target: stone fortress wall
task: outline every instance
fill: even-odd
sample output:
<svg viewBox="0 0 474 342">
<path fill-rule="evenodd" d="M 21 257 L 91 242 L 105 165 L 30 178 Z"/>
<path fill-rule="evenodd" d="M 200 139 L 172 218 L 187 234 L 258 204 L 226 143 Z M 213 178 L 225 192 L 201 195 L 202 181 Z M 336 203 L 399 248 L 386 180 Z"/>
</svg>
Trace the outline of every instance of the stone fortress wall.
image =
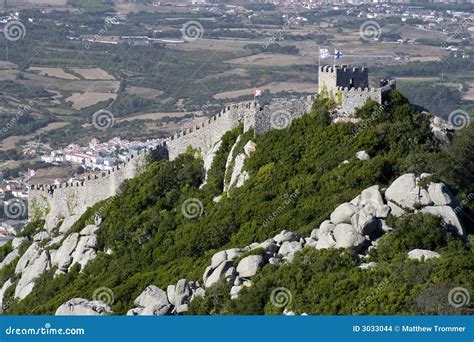
<svg viewBox="0 0 474 342">
<path fill-rule="evenodd" d="M 94 178 L 90 178 L 82 182 L 64 183 L 56 185 L 31 185 L 29 191 L 28 212 L 29 218 L 49 218 L 48 221 L 54 222 L 73 215 L 82 215 L 88 208 L 101 201 L 114 196 L 118 193 L 120 185 L 126 180 L 136 177 L 141 171 L 146 162 L 147 151 L 141 151 L 125 162 Z M 243 122 L 247 130 L 254 124 L 256 113 L 261 110 L 257 102 L 253 101 L 229 106 L 203 124 L 178 133 L 163 141 L 162 146 L 167 149 L 170 161 L 174 159 L 190 146 L 199 150 L 203 156 L 219 141 L 226 132 L 233 129 Z"/>
<path fill-rule="evenodd" d="M 341 96 L 341 104 L 340 102 L 341 109 L 344 113 L 353 114 L 356 108 L 362 107 L 369 98 L 380 104 L 384 104 L 390 91 L 396 88 L 396 82 L 393 78 L 389 80 L 382 80 L 379 88 L 359 88 L 337 87 L 337 96 Z"/>
<path fill-rule="evenodd" d="M 121 185 L 125 180 L 133 178 L 140 173 L 146 162 L 147 153 L 144 150 L 131 157 L 125 162 L 116 166 L 111 171 L 105 171 L 99 176 L 91 177 L 87 180 L 80 182 L 73 182 L 50 185 L 31 185 L 29 190 L 28 211 L 29 219 L 38 218 L 45 218 L 48 214 L 54 223 L 60 219 L 75 215 L 81 215 L 90 207 L 100 201 L 104 200 L 117 194 Z"/>
<path fill-rule="evenodd" d="M 371 99 L 380 104 L 384 103 L 390 91 L 396 89 L 396 83 L 395 79 L 381 80 L 379 88 L 369 88 L 369 73 L 368 68 L 352 68 L 344 65 L 340 66 L 326 66 L 319 67 L 319 91 L 326 91 L 335 97 L 341 114 L 354 115 L 356 108 L 362 107 L 367 100 Z"/>
<path fill-rule="evenodd" d="M 199 150 L 202 156 L 206 155 L 222 137 L 228 131 L 243 123 L 244 133 L 254 127 L 255 136 L 273 129 L 283 129 L 289 127 L 292 121 L 310 110 L 314 100 L 314 96 L 308 96 L 298 99 L 275 99 L 269 104 L 263 107 L 256 101 L 240 103 L 229 106 L 200 125 L 178 133 L 163 141 L 162 147 L 166 147 L 170 161 L 174 159 L 180 154 L 186 151 L 189 146 Z M 29 194 L 28 209 L 29 218 L 43 218 L 47 216 L 53 222 L 74 215 L 81 215 L 90 207 L 99 202 L 116 195 L 121 185 L 125 180 L 133 178 L 139 174 L 146 162 L 147 151 L 142 151 L 122 164 L 115 167 L 111 171 L 103 172 L 101 176 L 81 182 L 67 183 L 56 185 L 31 185 Z M 352 114 L 356 108 L 361 106 L 370 98 L 382 104 L 388 92 L 396 86 L 394 80 L 382 81 L 380 88 L 368 89 L 368 69 L 364 68 L 332 67 L 324 66 L 319 69 L 320 89 L 328 89 L 337 94 L 342 100 L 339 108 L 345 114 Z"/>
<path fill-rule="evenodd" d="M 261 110 L 259 104 L 255 101 L 251 102 L 245 102 L 228 106 L 218 114 L 212 117 L 206 122 L 198 126 L 179 132 L 166 141 L 166 146 L 168 150 L 170 160 L 174 159 L 180 154 L 186 151 L 189 146 L 199 149 L 202 155 L 205 155 L 222 137 L 226 132 L 231 130 L 243 122 L 247 130 L 252 126 L 255 120 L 256 113 Z"/>
<path fill-rule="evenodd" d="M 300 117 L 310 111 L 315 98 L 314 96 L 308 96 L 298 99 L 289 100 L 285 99 L 278 99 L 273 101 L 268 105 L 260 109 L 254 119 L 254 123 L 250 126 L 254 127 L 255 135 L 259 135 L 274 129 L 283 129 L 289 127 L 292 121 Z M 244 131 L 251 128 L 244 125 Z"/>
</svg>

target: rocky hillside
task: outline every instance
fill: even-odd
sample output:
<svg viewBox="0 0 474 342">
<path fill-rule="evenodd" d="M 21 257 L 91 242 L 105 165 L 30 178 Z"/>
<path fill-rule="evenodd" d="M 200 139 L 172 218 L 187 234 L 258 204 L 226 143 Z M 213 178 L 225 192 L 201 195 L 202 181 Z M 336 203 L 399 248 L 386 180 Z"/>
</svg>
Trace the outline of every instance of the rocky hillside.
<svg viewBox="0 0 474 342">
<path fill-rule="evenodd" d="M 443 145 L 431 134 L 429 117 L 415 112 L 403 97 L 394 91 L 390 104 L 381 108 L 371 102 L 358 111 L 359 122 L 329 124 L 331 102 L 326 99 L 317 99 L 312 111 L 288 127 L 254 138 L 252 132 L 242 133 L 241 127 L 229 132 L 202 158 L 193 148 L 173 161 L 151 160 L 145 174 L 125 183 L 120 194 L 90 208 L 82 217 L 66 218 L 55 227 L 42 221 L 31 222 L 18 238 L 0 249 L 0 299 L 5 312 L 11 314 L 118 314 L 141 315 L 188 314 L 383 314 L 465 313 L 460 309 L 449 305 L 447 295 L 451 288 L 462 287 L 472 291 L 474 254 L 471 236 L 473 229 L 473 145 L 474 131 L 472 125 L 458 132 L 450 145 Z"/>
</svg>

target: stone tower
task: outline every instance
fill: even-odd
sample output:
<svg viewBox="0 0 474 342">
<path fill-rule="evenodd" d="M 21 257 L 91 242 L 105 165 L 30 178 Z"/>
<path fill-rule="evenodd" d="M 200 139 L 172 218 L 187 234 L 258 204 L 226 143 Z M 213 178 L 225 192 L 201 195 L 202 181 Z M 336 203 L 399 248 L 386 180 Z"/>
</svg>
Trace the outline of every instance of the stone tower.
<svg viewBox="0 0 474 342">
<path fill-rule="evenodd" d="M 369 72 L 368 68 L 362 67 L 363 68 L 351 67 L 345 65 L 339 66 L 330 66 L 326 65 L 319 68 L 319 93 L 323 93 L 324 96 L 332 96 L 336 101 L 338 114 L 344 116 L 351 116 L 355 114 L 358 108 L 362 107 L 366 101 L 370 99 L 380 104 L 385 103 L 390 92 L 396 88 L 396 83 L 395 79 L 380 80 L 380 88 L 369 88 Z"/>
<path fill-rule="evenodd" d="M 345 65 L 339 66 L 332 66 L 326 65 L 319 68 L 319 93 L 324 89 L 328 91 L 333 90 L 339 87 L 351 89 L 352 88 L 360 88 L 364 89 L 369 87 L 369 79 L 368 77 L 369 73 L 368 69 L 364 67 L 360 68 L 353 68 Z"/>
</svg>

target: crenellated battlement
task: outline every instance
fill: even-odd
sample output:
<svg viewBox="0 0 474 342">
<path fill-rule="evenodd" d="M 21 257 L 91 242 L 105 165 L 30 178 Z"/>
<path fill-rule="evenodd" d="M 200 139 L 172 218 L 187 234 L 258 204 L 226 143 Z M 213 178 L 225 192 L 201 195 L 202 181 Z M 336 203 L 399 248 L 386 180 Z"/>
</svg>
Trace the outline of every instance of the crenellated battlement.
<svg viewBox="0 0 474 342">
<path fill-rule="evenodd" d="M 368 68 L 364 67 L 352 67 L 345 65 L 340 66 L 340 65 L 335 66 L 325 65 L 319 67 L 319 72 L 324 73 L 335 73 L 339 72 L 351 74 L 363 74 L 368 73 Z"/>
<path fill-rule="evenodd" d="M 106 171 L 94 176 L 89 175 L 84 181 L 65 182 L 58 184 L 39 184 L 30 186 L 29 199 L 29 218 L 44 217 L 49 215 L 57 219 L 74 215 L 80 215 L 89 207 L 100 201 L 104 200 L 117 194 L 120 186 L 125 180 L 130 179 L 138 175 L 146 161 L 147 150 L 142 150 L 132 155 L 123 162 Z M 255 122 L 254 118 L 260 107 L 256 101 L 251 101 L 228 106 L 205 122 L 172 135 L 163 141 L 159 147 L 165 147 L 171 160 L 175 158 L 190 146 L 199 149 L 203 155 L 219 141 L 226 132 L 236 127 L 242 122 L 249 129 L 251 123 Z"/>
<path fill-rule="evenodd" d="M 359 88 L 365 88 L 369 87 L 369 72 L 368 68 L 362 67 L 352 67 L 345 65 L 332 66 L 326 65 L 319 68 L 319 91 L 335 89 L 338 87 Z"/>
<path fill-rule="evenodd" d="M 392 90 L 396 89 L 396 79 L 392 78 L 390 79 L 382 79 L 380 82 L 380 89 L 383 93 L 388 92 Z"/>
<path fill-rule="evenodd" d="M 58 189 L 77 188 L 87 186 L 87 182 L 106 179 L 118 172 L 126 168 L 130 167 L 130 163 L 132 163 L 138 158 L 145 155 L 149 150 L 140 150 L 135 154 L 133 154 L 129 157 L 123 162 L 113 167 L 109 170 L 103 171 L 98 175 L 87 175 L 86 179 L 81 181 L 64 182 L 59 184 L 34 184 L 30 185 L 30 191 L 37 191 L 51 194 L 54 191 Z M 161 146 L 165 146 L 164 142 Z"/>
<path fill-rule="evenodd" d="M 244 123 L 244 127 L 250 127 L 255 120 L 253 120 L 260 107 L 257 101 L 252 101 L 229 105 L 215 115 L 211 117 L 201 124 L 183 131 L 178 132 L 170 137 L 167 141 L 167 147 L 169 154 L 171 160 L 185 151 L 190 146 L 197 149 L 204 155 L 219 141 L 226 132 L 236 127 L 241 123 Z"/>
<path fill-rule="evenodd" d="M 247 111 L 256 110 L 260 105 L 255 101 L 250 102 L 244 102 L 227 106 L 223 109 L 217 114 L 211 117 L 206 121 L 194 127 L 191 127 L 184 130 L 171 135 L 168 141 L 174 141 L 180 139 L 181 137 L 195 133 L 200 130 L 211 129 L 216 128 L 215 125 L 219 125 L 222 121 L 228 120 L 227 115 L 230 113 L 235 113 L 235 111 L 242 110 Z"/>
<path fill-rule="evenodd" d="M 340 87 L 336 87 L 336 91 L 338 92 L 342 92 L 347 93 L 345 92 L 358 93 L 368 93 L 373 92 L 371 93 L 376 93 L 380 92 L 380 88 L 357 88 Z"/>
<path fill-rule="evenodd" d="M 390 91 L 396 89 L 396 83 L 395 79 L 380 80 L 380 88 L 373 88 L 369 87 L 369 69 L 364 67 L 360 68 L 350 67 L 345 65 L 339 66 L 326 66 L 319 67 L 319 93 L 325 92 L 327 94 L 337 97 L 338 110 L 341 114 L 350 116 L 354 114 L 357 108 L 362 107 L 368 99 L 375 101 L 380 104 L 384 103 Z"/>
<path fill-rule="evenodd" d="M 99 202 L 116 195 L 120 187 L 123 182 L 136 176 L 142 171 L 146 161 L 148 150 L 141 150 L 128 158 L 122 163 L 113 167 L 111 170 L 103 171 L 98 175 L 88 175 L 86 179 L 81 181 L 65 182 L 58 184 L 39 184 L 30 186 L 28 205 L 28 213 L 30 219 L 49 217 L 54 223 L 60 219 L 74 215 L 81 215 L 88 208 Z"/>
<path fill-rule="evenodd" d="M 227 106 L 215 115 L 209 118 L 204 122 L 176 133 L 164 140 L 158 148 L 166 148 L 170 161 L 191 147 L 198 150 L 203 157 L 220 141 L 225 133 L 242 124 L 245 132 L 253 128 L 256 135 L 261 134 L 273 129 L 281 129 L 290 125 L 292 121 L 310 110 L 314 100 L 314 96 L 308 96 L 298 99 L 276 99 L 266 106 L 262 106 L 256 101 L 244 102 Z M 109 170 L 93 176 L 89 175 L 85 180 L 49 185 L 45 184 L 31 185 L 28 204 L 29 215 L 31 219 L 48 217 L 49 222 L 56 222 L 60 219 L 74 215 L 81 215 L 90 207 L 99 202 L 116 195 L 124 181 L 135 177 L 141 173 L 146 162 L 148 150 L 141 150 L 128 158 L 122 163 Z M 320 82 L 320 90 L 327 89 L 337 98 L 340 112 L 352 114 L 357 107 L 361 107 L 369 98 L 382 104 L 385 97 L 391 90 L 396 88 L 396 82 L 392 79 L 380 81 L 380 88 L 368 88 L 368 68 L 353 68 L 346 66 L 321 66 L 319 70 Z M 325 84 L 321 88 L 321 82 Z"/>
</svg>

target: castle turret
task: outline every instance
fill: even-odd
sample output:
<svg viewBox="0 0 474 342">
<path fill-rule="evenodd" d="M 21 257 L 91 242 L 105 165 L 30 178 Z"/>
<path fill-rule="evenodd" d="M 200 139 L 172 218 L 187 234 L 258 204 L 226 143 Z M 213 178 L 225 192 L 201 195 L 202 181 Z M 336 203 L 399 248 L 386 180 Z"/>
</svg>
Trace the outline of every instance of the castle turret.
<svg viewBox="0 0 474 342">
<path fill-rule="evenodd" d="M 333 90 L 339 87 L 344 88 L 360 88 L 364 89 L 369 87 L 369 72 L 368 68 L 362 67 L 363 68 L 351 67 L 346 65 L 338 66 L 330 66 L 326 65 L 319 68 L 319 92 L 324 90 L 329 91 Z"/>
<path fill-rule="evenodd" d="M 362 107 L 367 100 L 370 99 L 380 104 L 384 103 L 390 91 L 394 90 L 396 87 L 395 79 L 381 80 L 379 88 L 369 88 L 369 72 L 368 68 L 362 67 L 363 68 L 351 67 L 345 65 L 339 66 L 330 66 L 326 65 L 319 68 L 319 93 L 325 93 L 326 96 L 330 95 L 336 97 L 339 112 L 345 115 L 353 115 L 357 108 Z"/>
</svg>

